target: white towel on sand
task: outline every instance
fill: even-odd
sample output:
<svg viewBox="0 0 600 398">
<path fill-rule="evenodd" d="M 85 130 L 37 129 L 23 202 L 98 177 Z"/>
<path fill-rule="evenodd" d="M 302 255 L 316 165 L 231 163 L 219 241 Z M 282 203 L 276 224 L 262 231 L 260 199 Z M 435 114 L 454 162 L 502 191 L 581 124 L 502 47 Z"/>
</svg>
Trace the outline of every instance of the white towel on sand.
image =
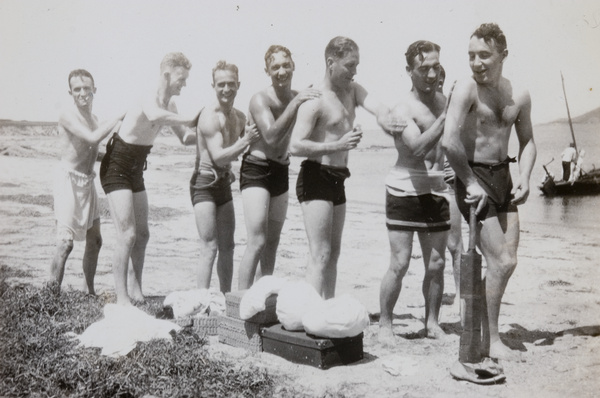
<svg viewBox="0 0 600 398">
<path fill-rule="evenodd" d="M 182 328 L 174 323 L 164 320 L 157 319 L 134 306 L 124 306 L 113 304 L 107 304 L 104 308 L 104 319 L 96 322 L 89 326 L 82 334 L 77 337 L 83 347 L 97 347 L 102 349 L 101 355 L 116 357 L 126 355 L 135 348 L 138 342 L 145 342 L 154 339 L 165 339 L 172 340 L 171 331 L 178 331 Z"/>
</svg>

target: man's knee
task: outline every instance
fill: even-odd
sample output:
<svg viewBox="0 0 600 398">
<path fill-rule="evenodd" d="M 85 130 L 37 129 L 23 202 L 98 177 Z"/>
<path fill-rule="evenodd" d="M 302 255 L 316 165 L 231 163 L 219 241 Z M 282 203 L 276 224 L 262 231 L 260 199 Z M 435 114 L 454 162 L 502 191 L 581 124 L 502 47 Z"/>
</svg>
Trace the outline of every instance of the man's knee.
<svg viewBox="0 0 600 398">
<path fill-rule="evenodd" d="M 70 254 L 74 247 L 74 244 L 73 239 L 64 238 L 60 238 L 57 243 L 57 247 L 61 254 L 67 256 Z"/>
<path fill-rule="evenodd" d="M 148 242 L 150 238 L 150 234 L 149 229 L 145 228 L 140 230 L 136 231 L 136 236 L 135 241 L 136 245 L 143 245 L 145 246 Z"/>
<path fill-rule="evenodd" d="M 325 268 L 330 261 L 332 257 L 332 251 L 330 247 L 321 247 L 316 249 L 314 253 L 310 253 L 314 264 L 321 268 Z"/>
<path fill-rule="evenodd" d="M 248 237 L 247 246 L 251 251 L 258 253 L 262 253 L 267 244 L 267 239 L 264 234 L 260 233 L 262 234 L 255 234 L 251 236 Z"/>
<path fill-rule="evenodd" d="M 100 233 L 92 233 L 88 232 L 86 236 L 86 247 L 92 248 L 98 250 L 100 250 L 102 246 L 103 242 L 102 237 Z"/>
</svg>

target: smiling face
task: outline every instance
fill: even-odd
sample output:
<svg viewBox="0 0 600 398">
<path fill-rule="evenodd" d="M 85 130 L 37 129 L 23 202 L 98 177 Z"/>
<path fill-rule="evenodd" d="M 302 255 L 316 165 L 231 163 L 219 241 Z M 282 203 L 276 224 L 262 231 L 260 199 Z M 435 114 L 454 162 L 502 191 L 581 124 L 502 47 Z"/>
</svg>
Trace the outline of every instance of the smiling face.
<svg viewBox="0 0 600 398">
<path fill-rule="evenodd" d="M 416 55 L 412 67 L 407 67 L 407 71 L 412 81 L 413 87 L 420 92 L 428 93 L 435 92 L 439 87 L 441 67 L 439 60 L 439 52 L 435 51 L 432 51 Z"/>
<path fill-rule="evenodd" d="M 294 64 L 291 58 L 283 50 L 272 54 L 265 71 L 271 79 L 274 87 L 290 87 L 293 75 L 294 68 Z"/>
<path fill-rule="evenodd" d="M 73 97 L 75 104 L 79 107 L 87 107 L 92 105 L 93 99 L 93 95 L 97 92 L 92 79 L 86 76 L 82 76 L 78 75 L 71 78 L 69 82 L 70 88 L 69 94 Z"/>
<path fill-rule="evenodd" d="M 225 69 L 219 69 L 214 71 L 213 76 L 213 87 L 216 93 L 218 102 L 223 105 L 228 104 L 232 106 L 240 85 L 237 74 L 233 71 Z"/>
<path fill-rule="evenodd" d="M 353 79 L 356 74 L 360 59 L 358 51 L 349 51 L 342 58 L 331 57 L 327 59 L 327 63 L 329 70 L 331 80 L 334 85 L 342 87 L 350 85 Z"/>
<path fill-rule="evenodd" d="M 186 82 L 189 75 L 189 70 L 184 67 L 179 66 L 169 68 L 165 75 L 167 83 L 167 89 L 170 95 L 180 95 L 182 88 L 186 86 Z"/>
<path fill-rule="evenodd" d="M 469 64 L 472 71 L 474 80 L 479 84 L 487 85 L 492 84 L 496 84 L 500 79 L 502 72 L 502 66 L 508 52 L 506 49 L 500 52 L 493 40 L 488 42 L 481 38 L 474 36 L 470 38 L 469 47 Z"/>
</svg>

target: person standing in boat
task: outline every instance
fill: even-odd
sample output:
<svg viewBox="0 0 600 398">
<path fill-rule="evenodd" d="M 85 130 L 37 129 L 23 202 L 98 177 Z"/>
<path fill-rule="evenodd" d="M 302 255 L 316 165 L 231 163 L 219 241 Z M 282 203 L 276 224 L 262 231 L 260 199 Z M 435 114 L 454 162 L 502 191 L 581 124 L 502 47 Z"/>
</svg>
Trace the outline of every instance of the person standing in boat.
<svg viewBox="0 0 600 398">
<path fill-rule="evenodd" d="M 577 156 L 577 152 L 575 148 L 575 144 L 571 142 L 569 146 L 564 150 L 561 155 L 562 160 L 563 176 L 563 181 L 569 181 L 573 173 Z"/>
</svg>

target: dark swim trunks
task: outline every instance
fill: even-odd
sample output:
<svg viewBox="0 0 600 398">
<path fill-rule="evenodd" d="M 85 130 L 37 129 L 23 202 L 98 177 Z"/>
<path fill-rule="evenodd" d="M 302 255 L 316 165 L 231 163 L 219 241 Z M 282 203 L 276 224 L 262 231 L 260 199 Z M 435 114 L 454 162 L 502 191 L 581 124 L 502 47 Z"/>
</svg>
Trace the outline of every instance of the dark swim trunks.
<svg viewBox="0 0 600 398">
<path fill-rule="evenodd" d="M 340 205 L 346 203 L 344 180 L 351 176 L 348 168 L 323 165 L 317 162 L 309 160 L 302 161 L 300 172 L 297 179 L 296 192 L 299 202 L 314 200 L 320 200 L 331 201 L 334 206 Z"/>
<path fill-rule="evenodd" d="M 386 192 L 386 225 L 388 230 L 397 230 L 421 232 L 435 232 L 446 231 L 450 229 L 450 213 L 448 201 L 442 196 L 430 194 L 426 194 L 415 196 L 408 196 L 398 197 Z"/>
<path fill-rule="evenodd" d="M 280 163 L 269 159 L 263 159 L 253 155 L 246 153 L 243 157 L 240 173 L 240 190 L 250 187 L 258 187 L 266 189 L 269 193 L 271 197 L 276 197 L 289 191 L 289 165 Z"/>
<path fill-rule="evenodd" d="M 146 168 L 146 160 L 152 146 L 145 146 L 125 143 L 116 132 L 108 142 L 106 148 L 106 153 L 102 160 L 100 168 L 100 179 L 103 189 L 106 194 L 118 190 L 130 190 L 134 193 L 145 191 L 143 172 Z"/>
<path fill-rule="evenodd" d="M 235 179 L 233 172 L 228 168 L 218 168 L 206 163 L 202 162 L 197 158 L 195 170 L 190 181 L 190 196 L 193 205 L 203 202 L 214 202 L 218 207 L 233 200 L 232 195 L 231 185 Z"/>
<path fill-rule="evenodd" d="M 488 195 L 487 204 L 480 212 L 476 218 L 480 221 L 492 217 L 496 217 L 498 213 L 517 212 L 517 205 L 511 204 L 512 196 L 511 191 L 513 187 L 509 167 L 509 163 L 516 162 L 516 158 L 507 158 L 505 161 L 492 165 L 474 162 L 468 162 L 479 183 Z M 469 217 L 470 205 L 464 202 L 467 194 L 465 186 L 458 177 L 455 182 L 456 196 L 458 206 L 464 218 L 468 221 Z"/>
</svg>

